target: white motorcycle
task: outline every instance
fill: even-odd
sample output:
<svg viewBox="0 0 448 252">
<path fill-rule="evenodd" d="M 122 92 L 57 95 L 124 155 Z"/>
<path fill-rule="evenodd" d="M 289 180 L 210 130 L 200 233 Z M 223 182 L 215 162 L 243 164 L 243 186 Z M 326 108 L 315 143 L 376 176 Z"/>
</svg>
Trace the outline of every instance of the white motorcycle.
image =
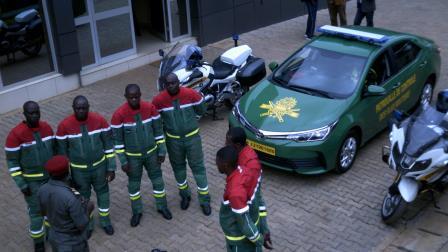
<svg viewBox="0 0 448 252">
<path fill-rule="evenodd" d="M 382 220 L 387 224 L 391 224 L 400 219 L 405 212 L 407 205 L 413 202 L 419 194 L 425 191 L 438 191 L 448 183 L 448 140 L 448 113 L 444 110 L 436 109 L 427 104 L 423 104 L 416 112 L 406 119 L 403 119 L 403 114 L 394 110 L 394 117 L 391 121 L 392 125 L 392 130 L 390 134 L 390 146 L 383 146 L 383 161 L 388 163 L 389 167 L 398 172 L 383 201 L 381 211 Z"/>
<path fill-rule="evenodd" d="M 192 88 L 202 93 L 208 106 L 208 110 L 213 110 L 213 118 L 216 119 L 216 108 L 224 105 L 231 108 L 240 97 L 249 90 L 250 86 L 255 84 L 266 76 L 265 63 L 263 59 L 252 56 L 252 49 L 246 45 L 236 46 L 226 51 L 213 61 L 213 65 L 202 60 L 202 52 L 199 47 L 192 45 L 185 45 L 181 47 L 176 44 L 169 53 L 165 54 L 164 50 L 159 50 L 159 54 L 162 58 L 159 70 L 159 77 L 172 73 L 176 74 L 180 82 L 181 86 Z M 159 91 L 165 89 L 159 79 L 158 86 Z"/>
</svg>

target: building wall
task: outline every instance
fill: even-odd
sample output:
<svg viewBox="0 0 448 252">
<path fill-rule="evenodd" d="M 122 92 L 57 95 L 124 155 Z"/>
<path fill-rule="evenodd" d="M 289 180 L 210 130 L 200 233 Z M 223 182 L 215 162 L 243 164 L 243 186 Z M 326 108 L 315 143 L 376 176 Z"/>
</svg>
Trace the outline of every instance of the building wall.
<svg viewBox="0 0 448 252">
<path fill-rule="evenodd" d="M 192 14 L 193 34 L 198 37 L 198 41 L 201 46 L 230 37 L 234 34 L 239 34 L 296 17 L 307 13 L 304 3 L 299 0 L 222 0 L 218 1 L 202 0 L 190 0 Z M 319 9 L 326 8 L 326 1 L 319 0 Z"/>
</svg>

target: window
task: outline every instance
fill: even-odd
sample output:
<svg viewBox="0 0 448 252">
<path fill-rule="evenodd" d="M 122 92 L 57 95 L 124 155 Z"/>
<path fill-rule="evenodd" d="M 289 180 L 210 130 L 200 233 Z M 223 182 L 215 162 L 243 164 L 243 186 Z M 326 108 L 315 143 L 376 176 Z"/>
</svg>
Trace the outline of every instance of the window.
<svg viewBox="0 0 448 252">
<path fill-rule="evenodd" d="M 39 0 L 26 0 L 22 1 L 12 0 L 4 0 L 0 2 L 0 88 L 54 71 L 54 69 L 50 47 L 48 42 L 46 22 L 44 15 L 43 6 Z"/>
<path fill-rule="evenodd" d="M 389 58 L 387 52 L 384 52 L 374 61 L 370 67 L 369 72 L 366 79 L 367 85 L 382 85 L 391 75 L 389 60 Z"/>
<path fill-rule="evenodd" d="M 392 51 L 395 61 L 395 71 L 398 72 L 410 63 L 416 59 L 420 51 L 420 48 L 413 43 L 409 41 L 404 41 L 392 46 Z"/>
</svg>

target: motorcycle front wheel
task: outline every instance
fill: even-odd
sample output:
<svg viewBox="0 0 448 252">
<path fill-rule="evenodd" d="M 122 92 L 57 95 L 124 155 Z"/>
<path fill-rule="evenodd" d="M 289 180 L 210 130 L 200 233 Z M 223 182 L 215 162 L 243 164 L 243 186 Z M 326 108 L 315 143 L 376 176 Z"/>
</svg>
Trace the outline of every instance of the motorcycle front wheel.
<svg viewBox="0 0 448 252">
<path fill-rule="evenodd" d="M 42 47 L 42 43 L 38 43 L 31 45 L 22 49 L 21 51 L 26 55 L 31 57 L 36 56 L 40 53 Z"/>
<path fill-rule="evenodd" d="M 395 194 L 387 193 L 383 201 L 381 211 L 381 216 L 384 223 L 388 224 L 392 224 L 396 222 L 397 220 L 401 218 L 406 209 L 407 204 L 401 196 L 400 194 Z"/>
</svg>

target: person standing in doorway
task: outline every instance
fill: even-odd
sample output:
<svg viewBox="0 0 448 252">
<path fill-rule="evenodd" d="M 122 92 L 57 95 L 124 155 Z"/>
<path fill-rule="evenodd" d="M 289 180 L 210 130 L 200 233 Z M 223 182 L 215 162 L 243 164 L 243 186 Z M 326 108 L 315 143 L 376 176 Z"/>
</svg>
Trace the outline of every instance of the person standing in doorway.
<svg viewBox="0 0 448 252">
<path fill-rule="evenodd" d="M 318 7 L 318 0 L 300 0 L 305 3 L 307 10 L 308 14 L 306 31 L 305 36 L 308 39 L 312 39 L 314 36 L 316 20 L 317 11 Z"/>
<path fill-rule="evenodd" d="M 364 17 L 366 18 L 367 26 L 372 27 L 374 26 L 373 22 L 374 12 L 376 8 L 375 0 L 357 0 L 357 12 L 354 21 L 354 25 L 360 25 Z"/>
<path fill-rule="evenodd" d="M 346 14 L 346 0 L 327 0 L 329 13 L 330 17 L 331 25 L 335 26 L 339 26 L 338 23 L 338 14 L 339 16 L 340 26 L 344 26 L 347 25 Z"/>
</svg>

